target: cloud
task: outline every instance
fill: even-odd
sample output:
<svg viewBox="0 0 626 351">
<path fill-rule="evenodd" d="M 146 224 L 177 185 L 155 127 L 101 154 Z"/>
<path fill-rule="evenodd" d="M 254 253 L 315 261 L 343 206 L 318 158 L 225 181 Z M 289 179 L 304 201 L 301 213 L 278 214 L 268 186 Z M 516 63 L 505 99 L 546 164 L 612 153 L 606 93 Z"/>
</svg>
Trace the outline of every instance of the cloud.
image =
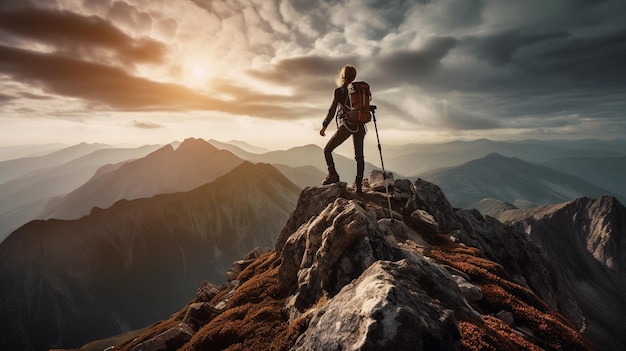
<svg viewBox="0 0 626 351">
<path fill-rule="evenodd" d="M 134 120 L 132 123 L 132 127 L 138 128 L 141 129 L 155 129 L 164 128 L 164 126 L 163 125 L 151 122 L 141 121 Z"/>
<path fill-rule="evenodd" d="M 5 39 L 19 46 L 27 45 L 34 41 L 46 45 L 54 51 L 64 53 L 68 55 L 107 63 L 112 58 L 119 61 L 131 64 L 140 63 L 157 63 L 161 62 L 166 51 L 165 46 L 161 43 L 148 38 L 135 39 L 124 33 L 104 19 L 93 16 L 89 17 L 67 11 L 47 10 L 32 8 L 26 8 L 10 11 L 0 11 L 0 31 L 4 32 Z"/>
<path fill-rule="evenodd" d="M 79 98 L 96 104 L 91 108 L 110 109 L 125 111 L 165 111 L 210 110 L 242 115 L 253 114 L 258 117 L 282 119 L 297 117 L 291 109 L 283 107 L 280 103 L 272 103 L 277 100 L 276 96 L 254 93 L 251 89 L 229 87 L 239 93 L 234 101 L 224 101 L 200 94 L 188 88 L 176 84 L 156 82 L 130 75 L 122 69 L 78 60 L 55 54 L 48 54 L 13 48 L 0 45 L 0 73 L 10 76 L 17 80 L 28 83 L 50 93 Z"/>
<path fill-rule="evenodd" d="M 185 1 L 93 1 L 53 3 L 40 1 L 37 9 L 25 1 L 19 6 L 0 0 L 0 59 L 0 73 L 43 92 L 77 98 L 97 108 L 128 111 L 187 110 L 211 110 L 269 119 L 297 119 L 322 117 L 328 107 L 337 71 L 346 63 L 357 66 L 358 78 L 370 82 L 380 114 L 407 129 L 472 130 L 578 128 L 589 120 L 616 125 L 624 122 L 626 99 L 626 26 L 623 20 L 626 2 L 619 0 L 589 1 L 554 0 L 548 5 L 537 2 L 471 0 L 322 1 L 314 2 L 281 0 Z M 214 74 L 208 87 L 182 80 L 198 61 Z M 22 96 L 8 88 L 3 95 L 16 98 Z"/>
</svg>

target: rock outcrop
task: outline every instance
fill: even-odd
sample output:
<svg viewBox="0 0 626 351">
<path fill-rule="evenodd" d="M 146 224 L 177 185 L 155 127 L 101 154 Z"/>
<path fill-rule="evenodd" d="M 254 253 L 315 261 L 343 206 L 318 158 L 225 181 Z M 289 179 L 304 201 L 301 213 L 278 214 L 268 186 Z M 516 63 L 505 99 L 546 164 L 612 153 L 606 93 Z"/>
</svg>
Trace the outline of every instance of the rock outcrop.
<svg viewBox="0 0 626 351">
<path fill-rule="evenodd" d="M 233 267 L 230 282 L 219 287 L 206 283 L 188 305 L 168 319 L 155 324 L 140 335 L 116 346 L 115 350 L 157 350 L 149 347 L 154 339 L 172 334 L 167 350 L 537 350 L 591 350 L 592 346 L 580 332 L 581 314 L 575 302 L 566 291 L 559 275 L 521 231 L 475 212 L 453 210 L 437 186 L 422 180 L 412 183 L 397 179 L 390 194 L 393 214 L 388 213 L 386 193 L 366 189 L 365 193 L 358 194 L 347 188 L 345 183 L 304 189 L 293 212 L 279 235 L 275 248 L 253 260 L 241 260 Z M 187 339 L 180 334 L 193 329 L 193 335 Z"/>
</svg>

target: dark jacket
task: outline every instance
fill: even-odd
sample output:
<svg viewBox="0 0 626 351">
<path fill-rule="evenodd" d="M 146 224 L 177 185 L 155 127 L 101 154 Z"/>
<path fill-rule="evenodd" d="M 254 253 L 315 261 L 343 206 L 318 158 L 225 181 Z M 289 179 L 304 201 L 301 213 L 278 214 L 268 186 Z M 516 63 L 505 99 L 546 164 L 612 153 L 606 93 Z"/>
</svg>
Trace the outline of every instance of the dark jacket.
<svg viewBox="0 0 626 351">
<path fill-rule="evenodd" d="M 334 91 L 333 100 L 331 105 L 328 111 L 327 115 L 322 124 L 325 128 L 328 126 L 334 117 L 337 110 L 337 106 L 341 104 L 345 104 L 347 99 L 348 90 L 346 86 L 337 87 Z M 339 113 L 339 118 L 342 118 L 343 112 L 343 108 Z"/>
</svg>

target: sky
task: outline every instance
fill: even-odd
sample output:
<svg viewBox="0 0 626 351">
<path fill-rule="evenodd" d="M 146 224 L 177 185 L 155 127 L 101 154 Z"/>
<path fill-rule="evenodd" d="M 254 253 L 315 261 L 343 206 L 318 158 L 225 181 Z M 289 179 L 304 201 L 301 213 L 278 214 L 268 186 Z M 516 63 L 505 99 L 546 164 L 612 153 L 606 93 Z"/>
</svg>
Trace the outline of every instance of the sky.
<svg viewBox="0 0 626 351">
<path fill-rule="evenodd" d="M 241 140 L 257 146 L 280 149 L 309 144 L 323 145 L 327 140 L 318 134 L 331 102 L 337 72 L 345 63 L 357 67 L 357 79 L 369 82 L 377 110 L 375 126 L 369 123 L 369 143 L 376 142 L 370 134 L 377 129 L 382 144 L 439 142 L 485 138 L 493 140 L 619 138 L 626 136 L 626 0 L 396 0 L 380 1 L 228 0 L 0 0 L 0 145 L 95 142 L 123 145 L 161 144 L 192 137 L 222 140 Z"/>
</svg>

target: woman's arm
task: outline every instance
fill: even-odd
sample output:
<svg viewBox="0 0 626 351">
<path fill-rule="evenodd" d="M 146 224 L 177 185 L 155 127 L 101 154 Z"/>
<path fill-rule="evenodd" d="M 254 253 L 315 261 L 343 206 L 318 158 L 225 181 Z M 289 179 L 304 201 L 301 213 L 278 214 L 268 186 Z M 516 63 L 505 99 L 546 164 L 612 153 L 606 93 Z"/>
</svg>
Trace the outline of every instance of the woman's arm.
<svg viewBox="0 0 626 351">
<path fill-rule="evenodd" d="M 345 100 L 345 98 L 342 87 L 339 87 L 334 90 L 333 99 L 332 103 L 328 111 L 327 115 L 322 124 L 324 130 L 327 126 L 328 126 L 335 115 L 339 102 L 344 98 Z"/>
</svg>

